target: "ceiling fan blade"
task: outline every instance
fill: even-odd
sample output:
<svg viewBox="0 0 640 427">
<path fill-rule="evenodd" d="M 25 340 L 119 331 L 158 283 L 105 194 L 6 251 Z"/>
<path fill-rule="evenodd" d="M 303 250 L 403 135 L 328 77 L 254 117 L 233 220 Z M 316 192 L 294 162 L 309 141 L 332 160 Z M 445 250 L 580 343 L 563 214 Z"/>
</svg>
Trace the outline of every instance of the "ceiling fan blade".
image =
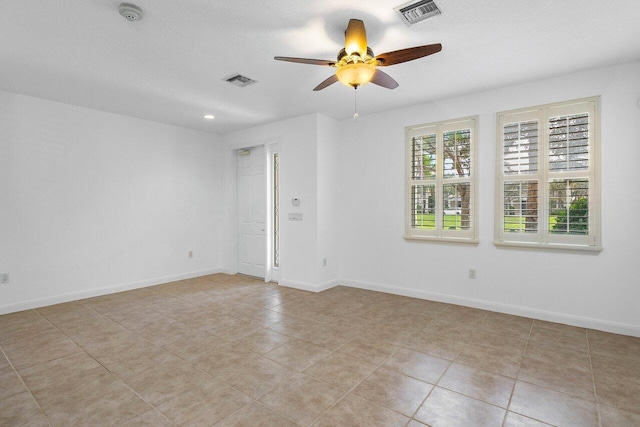
<svg viewBox="0 0 640 427">
<path fill-rule="evenodd" d="M 403 49 L 381 54 L 375 57 L 378 61 L 380 66 L 388 66 L 413 60 L 440 52 L 442 49 L 442 44 L 434 44 L 430 45 L 427 45 Z"/>
<path fill-rule="evenodd" d="M 389 89 L 396 89 L 399 85 L 393 78 L 384 72 L 378 69 L 377 68 L 370 82 Z"/>
<path fill-rule="evenodd" d="M 277 56 L 273 58 L 276 60 L 290 62 L 306 64 L 331 66 L 335 65 L 335 61 L 323 60 L 315 59 L 299 58 Z"/>
<path fill-rule="evenodd" d="M 348 26 L 345 32 L 345 50 L 348 55 L 352 55 L 356 52 L 363 58 L 367 55 L 367 43 L 366 32 L 363 20 L 354 19 L 350 19 Z"/>
<path fill-rule="evenodd" d="M 338 81 L 338 76 L 334 74 L 328 78 L 321 83 L 312 90 L 316 91 L 319 91 L 325 88 Z"/>
</svg>

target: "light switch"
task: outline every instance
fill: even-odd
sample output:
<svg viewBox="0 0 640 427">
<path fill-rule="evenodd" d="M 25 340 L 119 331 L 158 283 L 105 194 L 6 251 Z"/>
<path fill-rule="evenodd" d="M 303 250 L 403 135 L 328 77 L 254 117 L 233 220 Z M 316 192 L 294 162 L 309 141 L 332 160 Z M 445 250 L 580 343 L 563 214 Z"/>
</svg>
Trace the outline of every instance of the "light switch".
<svg viewBox="0 0 640 427">
<path fill-rule="evenodd" d="M 303 214 L 301 213 L 289 213 L 288 216 L 289 221 L 303 221 Z"/>
<path fill-rule="evenodd" d="M 299 198 L 292 198 L 292 206 L 300 206 L 301 201 L 300 200 Z"/>
</svg>

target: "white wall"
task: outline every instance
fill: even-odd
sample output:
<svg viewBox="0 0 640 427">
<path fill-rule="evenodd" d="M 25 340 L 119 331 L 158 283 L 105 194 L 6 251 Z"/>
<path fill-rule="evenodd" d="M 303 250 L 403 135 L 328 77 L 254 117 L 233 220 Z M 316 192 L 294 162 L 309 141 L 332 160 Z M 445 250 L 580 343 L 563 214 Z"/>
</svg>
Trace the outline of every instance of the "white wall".
<svg viewBox="0 0 640 427">
<path fill-rule="evenodd" d="M 236 216 L 236 185 L 235 152 L 238 148 L 277 143 L 279 154 L 280 188 L 280 283 L 295 281 L 302 285 L 311 285 L 314 281 L 314 264 L 317 222 L 316 209 L 316 142 L 317 124 L 316 115 L 313 114 L 231 133 L 223 136 L 224 150 L 224 170 L 228 225 L 222 250 L 227 252 L 225 265 L 230 272 L 235 273 L 237 264 L 236 235 L 237 231 Z M 286 220 L 289 212 L 302 212 L 305 219 L 301 222 L 291 222 Z M 295 197 L 301 199 L 301 206 L 293 207 L 290 200 Z"/>
<path fill-rule="evenodd" d="M 0 286 L 0 312 L 7 311 L 219 270 L 235 271 L 235 148 L 277 143 L 280 151 L 281 202 L 281 283 L 319 291 L 336 283 L 447 301 L 640 336 L 640 281 L 634 271 L 640 257 L 640 221 L 632 220 L 640 208 L 640 194 L 628 185 L 637 183 L 640 125 L 640 61 L 410 107 L 339 122 L 315 113 L 221 136 L 0 92 L 0 272 L 11 272 L 11 284 Z M 495 112 L 577 98 L 602 95 L 602 226 L 604 251 L 598 255 L 495 248 L 493 241 L 495 189 Z M 479 118 L 479 246 L 404 241 L 404 126 L 478 114 Z M 303 222 L 287 222 L 288 212 L 303 212 Z M 467 279 L 468 268 L 477 268 L 478 279 Z M 301 207 L 290 206 L 293 196 L 302 199 Z M 187 251 L 194 250 L 195 258 L 187 258 Z"/>
<path fill-rule="evenodd" d="M 317 165 L 318 240 L 317 249 L 318 282 L 324 288 L 335 282 L 339 276 L 340 254 L 340 237 L 339 230 L 341 179 L 340 181 L 341 167 L 340 146 L 341 142 L 340 123 L 334 119 L 318 114 Z M 326 266 L 323 265 L 323 259 L 327 260 Z"/>
<path fill-rule="evenodd" d="M 0 286 L 0 313 L 110 292 L 121 289 L 199 275 L 218 270 L 220 266 L 219 224 L 221 211 L 220 137 L 206 133 L 0 91 L 0 273 L 10 273 L 11 282 Z M 194 258 L 187 258 L 190 250 L 194 252 Z"/>
<path fill-rule="evenodd" d="M 640 61 L 470 95 L 362 117 L 357 123 L 347 120 L 341 122 L 343 134 L 340 156 L 342 164 L 341 199 L 341 252 L 340 277 L 345 284 L 453 302 L 631 334 L 640 336 L 640 282 L 636 270 L 640 257 L 640 222 L 634 219 L 640 210 L 640 193 L 635 189 L 638 179 L 640 120 Z M 579 98 L 601 94 L 602 164 L 602 226 L 604 251 L 598 255 L 530 250 L 498 249 L 492 244 L 494 228 L 496 112 L 505 110 Z M 404 126 L 479 114 L 479 204 L 480 244 L 476 246 L 442 243 L 403 241 L 404 211 Z M 468 279 L 468 268 L 477 268 L 477 280 Z"/>
<path fill-rule="evenodd" d="M 337 226 L 328 197 L 337 198 L 337 194 L 329 195 L 327 186 L 336 181 L 323 181 L 327 174 L 337 172 L 336 163 L 337 121 L 317 114 L 312 114 L 227 134 L 223 136 L 225 147 L 225 187 L 228 210 L 228 231 L 222 251 L 228 250 L 227 266 L 230 272 L 236 272 L 236 259 L 235 184 L 234 149 L 264 144 L 277 143 L 279 152 L 280 194 L 280 284 L 318 291 L 335 284 L 333 280 L 337 278 L 337 246 L 334 240 Z M 301 212 L 304 218 L 302 222 L 287 221 L 290 212 Z M 328 268 L 322 267 L 322 257 L 333 258 L 333 276 Z M 291 198 L 299 198 L 302 202 L 298 208 L 291 205 Z M 331 172 L 325 172 L 323 168 L 331 168 Z"/>
</svg>

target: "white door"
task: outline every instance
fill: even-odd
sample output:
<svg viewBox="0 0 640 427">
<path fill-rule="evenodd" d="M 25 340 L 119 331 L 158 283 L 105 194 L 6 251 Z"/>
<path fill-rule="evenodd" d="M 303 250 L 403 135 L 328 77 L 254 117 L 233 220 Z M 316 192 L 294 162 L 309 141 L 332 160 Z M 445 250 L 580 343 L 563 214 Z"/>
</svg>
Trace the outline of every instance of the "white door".
<svg viewBox="0 0 640 427">
<path fill-rule="evenodd" d="M 237 156 L 237 196 L 238 204 L 237 208 L 238 216 L 238 273 L 264 278 L 265 274 L 266 246 L 266 201 L 265 158 L 264 147 L 256 147 L 249 150 L 239 150 Z"/>
</svg>

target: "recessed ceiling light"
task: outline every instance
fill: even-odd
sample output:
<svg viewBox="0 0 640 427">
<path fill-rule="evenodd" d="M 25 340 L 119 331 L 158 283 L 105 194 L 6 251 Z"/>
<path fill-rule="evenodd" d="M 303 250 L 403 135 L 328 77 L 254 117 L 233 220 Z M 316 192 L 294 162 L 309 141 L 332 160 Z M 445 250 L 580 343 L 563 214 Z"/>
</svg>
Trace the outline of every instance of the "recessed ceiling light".
<svg viewBox="0 0 640 427">
<path fill-rule="evenodd" d="M 208 114 L 203 116 L 205 117 L 203 118 L 210 120 L 214 119 L 216 117 L 213 115 Z"/>
</svg>

